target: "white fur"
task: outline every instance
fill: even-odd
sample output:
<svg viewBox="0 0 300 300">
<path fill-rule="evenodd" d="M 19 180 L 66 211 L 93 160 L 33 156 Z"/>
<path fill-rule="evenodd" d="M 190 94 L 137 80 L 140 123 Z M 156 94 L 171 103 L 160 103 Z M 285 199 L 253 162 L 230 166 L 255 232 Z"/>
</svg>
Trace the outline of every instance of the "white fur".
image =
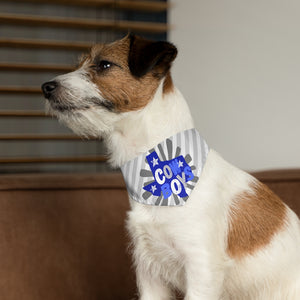
<svg viewBox="0 0 300 300">
<path fill-rule="evenodd" d="M 132 209 L 129 213 L 127 226 L 133 240 L 134 257 L 141 300 L 162 300 L 171 299 L 172 286 L 186 293 L 185 300 L 203 299 L 210 300 L 224 299 L 251 300 L 300 299 L 300 232 L 299 221 L 293 212 L 289 210 L 289 225 L 285 231 L 279 233 L 269 246 L 241 261 L 232 260 L 226 252 L 226 244 L 229 208 L 236 194 L 250 190 L 250 184 L 254 179 L 249 175 L 225 162 L 215 151 L 211 150 L 201 177 L 185 206 L 181 207 L 155 207 L 142 205 L 131 200 Z M 174 93 L 163 95 L 160 87 L 152 102 L 143 110 L 126 114 L 116 125 L 108 144 L 112 153 L 111 162 L 117 166 L 147 150 L 166 138 L 180 131 L 193 127 L 193 122 L 185 101 L 179 91 L 175 89 Z"/>
<path fill-rule="evenodd" d="M 219 299 L 246 300 L 300 300 L 300 231 L 299 220 L 289 208 L 286 227 L 274 237 L 270 244 L 255 253 L 240 260 L 231 259 L 226 252 L 229 209 L 236 194 L 249 190 L 255 178 L 225 162 L 215 151 L 210 150 L 202 175 L 185 206 L 179 207 L 159 207 L 142 205 L 130 199 L 131 210 L 128 214 L 127 226 L 133 242 L 133 253 L 137 274 L 137 281 L 141 300 L 171 300 L 173 288 L 181 290 L 185 295 L 185 300 L 215 300 Z M 76 118 L 72 113 L 68 116 L 57 114 L 61 119 L 77 132 L 103 136 L 111 155 L 110 161 L 113 166 L 119 167 L 127 161 L 146 151 L 168 137 L 182 131 L 193 127 L 193 121 L 185 100 L 176 88 L 172 93 L 163 94 L 161 84 L 151 102 L 144 108 L 138 111 L 116 114 L 100 108 L 79 112 Z M 88 88 L 91 93 L 102 93 L 87 82 L 77 81 L 76 82 L 79 94 L 85 93 Z M 64 81 L 74 84 L 74 77 L 67 79 L 60 77 Z"/>
<path fill-rule="evenodd" d="M 127 161 L 146 151 L 166 138 L 173 134 L 186 129 L 193 128 L 193 123 L 189 109 L 183 97 L 177 89 L 176 92 L 177 98 L 172 94 L 163 95 L 162 90 L 162 85 L 161 83 L 151 102 L 146 107 L 141 110 L 137 111 L 123 113 L 121 118 L 114 123 L 113 129 L 109 136 L 107 137 L 106 144 L 111 154 L 110 162 L 113 166 L 118 167 L 122 165 Z M 188 117 L 179 123 L 178 120 L 183 113 Z M 122 151 L 114 151 L 117 149 L 122 149 Z"/>
</svg>

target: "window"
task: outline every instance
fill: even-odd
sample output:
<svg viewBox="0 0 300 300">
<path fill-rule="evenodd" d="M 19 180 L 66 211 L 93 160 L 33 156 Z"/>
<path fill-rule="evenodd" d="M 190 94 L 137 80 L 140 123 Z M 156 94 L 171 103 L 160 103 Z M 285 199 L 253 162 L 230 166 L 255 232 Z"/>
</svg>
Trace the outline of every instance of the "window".
<svg viewBox="0 0 300 300">
<path fill-rule="evenodd" d="M 84 172 L 107 171 L 109 167 L 105 163 L 105 150 L 101 141 L 97 140 L 83 140 L 75 135 L 56 120 L 44 114 L 44 101 L 40 88 L 41 84 L 60 74 L 68 72 L 74 68 L 81 53 L 88 51 L 90 45 L 96 42 L 109 42 L 122 37 L 129 31 L 150 38 L 158 40 L 167 40 L 167 1 L 85 0 L 18 0 L 13 1 L 0 1 L 0 137 L 0 173 L 41 172 Z"/>
</svg>

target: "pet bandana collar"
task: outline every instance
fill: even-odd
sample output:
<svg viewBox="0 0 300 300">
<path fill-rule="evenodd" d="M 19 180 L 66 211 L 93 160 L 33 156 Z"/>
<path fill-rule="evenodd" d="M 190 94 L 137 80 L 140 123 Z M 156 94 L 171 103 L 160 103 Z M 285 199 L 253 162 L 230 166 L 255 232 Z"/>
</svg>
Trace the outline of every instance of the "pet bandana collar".
<svg viewBox="0 0 300 300">
<path fill-rule="evenodd" d="M 173 136 L 160 143 L 152 149 L 129 161 L 124 165 L 121 168 L 126 184 L 129 195 L 134 200 L 142 204 L 160 206 L 180 206 L 184 205 L 190 195 L 198 180 L 205 164 L 209 149 L 205 141 L 200 135 L 196 129 L 189 129 Z"/>
</svg>

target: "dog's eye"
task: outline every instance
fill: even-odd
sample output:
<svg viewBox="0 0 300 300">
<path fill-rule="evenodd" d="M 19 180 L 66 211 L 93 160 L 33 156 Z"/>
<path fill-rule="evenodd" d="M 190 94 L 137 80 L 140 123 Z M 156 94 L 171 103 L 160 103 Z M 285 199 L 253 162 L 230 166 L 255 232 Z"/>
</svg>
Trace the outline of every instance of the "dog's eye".
<svg viewBox="0 0 300 300">
<path fill-rule="evenodd" d="M 96 67 L 98 72 L 104 71 L 110 68 L 111 68 L 112 64 L 111 62 L 104 60 L 102 60 L 98 63 L 97 63 Z"/>
</svg>

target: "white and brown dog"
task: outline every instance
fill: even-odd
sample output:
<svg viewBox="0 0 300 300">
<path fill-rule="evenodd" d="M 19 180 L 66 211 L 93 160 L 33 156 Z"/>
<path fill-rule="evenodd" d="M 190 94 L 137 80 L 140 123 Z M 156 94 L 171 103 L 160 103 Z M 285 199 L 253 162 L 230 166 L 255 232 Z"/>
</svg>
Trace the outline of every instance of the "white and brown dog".
<svg viewBox="0 0 300 300">
<path fill-rule="evenodd" d="M 174 290 L 180 290 L 185 296 L 186 300 L 248 299 L 257 300 L 300 300 L 300 223 L 296 215 L 275 195 L 264 185 L 248 174 L 236 168 L 225 161 L 213 150 L 209 150 L 203 171 L 185 206 L 171 207 L 144 205 L 130 198 L 131 210 L 128 214 L 128 228 L 134 245 L 134 255 L 139 293 L 142 300 L 166 300 L 172 298 Z M 123 39 L 110 44 L 95 45 L 74 72 L 60 76 L 42 86 L 47 102 L 48 111 L 80 135 L 102 137 L 109 151 L 111 164 L 117 168 L 152 148 L 165 139 L 193 127 L 193 121 L 185 99 L 173 85 L 170 73 L 170 67 L 177 54 L 177 49 L 169 42 L 152 42 L 136 36 L 129 35 Z"/>
</svg>

